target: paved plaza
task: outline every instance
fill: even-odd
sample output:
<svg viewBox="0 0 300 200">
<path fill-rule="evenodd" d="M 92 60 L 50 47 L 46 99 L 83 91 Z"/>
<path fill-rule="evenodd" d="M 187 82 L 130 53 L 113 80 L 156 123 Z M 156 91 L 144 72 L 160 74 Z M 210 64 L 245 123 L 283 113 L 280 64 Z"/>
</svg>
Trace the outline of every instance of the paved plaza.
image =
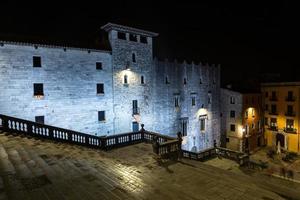
<svg viewBox="0 0 300 200">
<path fill-rule="evenodd" d="M 205 163 L 184 159 L 178 162 L 172 161 L 158 162 L 156 155 L 152 153 L 152 147 L 148 144 L 140 144 L 112 150 L 107 152 L 95 149 L 89 149 L 84 147 L 21 137 L 1 134 L 0 139 L 0 199 L 45 199 L 150 199 L 179 199 L 184 200 L 209 199 L 213 200 L 222 199 L 260 199 L 264 200 L 279 199 L 300 199 L 300 184 L 256 173 L 252 175 L 243 172 L 235 163 L 230 161 L 214 159 Z"/>
</svg>

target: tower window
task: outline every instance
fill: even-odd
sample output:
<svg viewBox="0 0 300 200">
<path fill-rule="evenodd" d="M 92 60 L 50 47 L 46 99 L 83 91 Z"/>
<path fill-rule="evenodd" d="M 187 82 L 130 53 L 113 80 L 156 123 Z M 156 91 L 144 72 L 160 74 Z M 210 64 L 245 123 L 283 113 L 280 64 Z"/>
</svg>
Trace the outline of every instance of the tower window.
<svg viewBox="0 0 300 200">
<path fill-rule="evenodd" d="M 33 56 L 33 67 L 41 67 L 41 57 L 39 56 Z"/>
<path fill-rule="evenodd" d="M 135 42 L 137 42 L 137 35 L 131 34 L 129 36 L 129 40 Z"/>
<path fill-rule="evenodd" d="M 143 43 L 147 44 L 147 37 L 143 36 L 140 36 L 140 42 Z"/>
<path fill-rule="evenodd" d="M 136 57 L 134 53 L 132 55 L 132 62 L 136 63 L 134 62 L 136 62 Z"/>
<path fill-rule="evenodd" d="M 96 62 L 96 69 L 98 70 L 102 70 L 103 69 L 102 66 L 102 62 Z"/>
<path fill-rule="evenodd" d="M 44 116 L 35 116 L 35 122 L 37 123 L 44 124 Z"/>
<path fill-rule="evenodd" d="M 105 111 L 98 111 L 98 121 L 105 121 Z"/>
<path fill-rule="evenodd" d="M 230 131 L 235 132 L 235 126 L 236 125 L 232 124 L 230 126 Z"/>
<path fill-rule="evenodd" d="M 170 84 L 168 77 L 166 75 L 165 80 L 165 84 Z"/>
<path fill-rule="evenodd" d="M 141 76 L 141 84 L 145 84 L 144 80 L 144 76 Z"/>
<path fill-rule="evenodd" d="M 235 104 L 235 98 L 231 96 L 230 99 L 230 104 Z"/>
<path fill-rule="evenodd" d="M 124 75 L 124 84 L 128 84 L 128 76 L 126 75 Z"/>
<path fill-rule="evenodd" d="M 43 84 L 41 83 L 34 83 L 34 96 L 43 96 L 44 95 L 43 88 Z"/>
<path fill-rule="evenodd" d="M 104 84 L 103 83 L 99 83 L 98 85 L 97 83 L 97 94 L 104 94 Z"/>
<path fill-rule="evenodd" d="M 236 111 L 232 110 L 230 112 L 230 118 L 235 118 L 235 112 Z"/>
<path fill-rule="evenodd" d="M 185 77 L 183 81 L 184 85 L 188 84 L 187 83 L 187 79 Z"/>
<path fill-rule="evenodd" d="M 196 104 L 196 99 L 193 95 L 192 100 L 192 106 L 195 106 Z"/>
<path fill-rule="evenodd" d="M 200 119 L 200 131 L 205 131 L 205 119 Z"/>
<path fill-rule="evenodd" d="M 175 98 L 175 107 L 179 107 L 179 97 L 177 95 Z"/>
<path fill-rule="evenodd" d="M 118 39 L 126 40 L 126 34 L 122 32 L 118 32 Z"/>
<path fill-rule="evenodd" d="M 201 77 L 199 83 L 202 84 L 202 80 Z"/>
</svg>

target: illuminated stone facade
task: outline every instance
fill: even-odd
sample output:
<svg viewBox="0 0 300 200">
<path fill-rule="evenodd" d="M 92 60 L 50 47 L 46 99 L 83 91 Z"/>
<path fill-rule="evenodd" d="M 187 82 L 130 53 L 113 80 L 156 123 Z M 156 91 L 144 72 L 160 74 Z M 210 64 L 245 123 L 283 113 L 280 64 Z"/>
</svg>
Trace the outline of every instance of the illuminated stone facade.
<svg viewBox="0 0 300 200">
<path fill-rule="evenodd" d="M 183 146 L 187 149 L 196 151 L 212 147 L 215 141 L 219 145 L 220 135 L 220 67 L 183 62 L 183 63 L 153 60 L 152 39 L 159 34 L 134 28 L 112 24 L 108 24 L 102 27 L 107 32 L 111 47 L 111 51 L 69 48 L 51 46 L 5 42 L 1 42 L 0 51 L 0 113 L 30 120 L 41 120 L 36 116 L 44 116 L 44 123 L 87 133 L 101 135 L 107 135 L 132 131 L 140 129 L 140 124 L 145 124 L 145 129 L 175 136 L 178 131 L 185 132 Z"/>
</svg>

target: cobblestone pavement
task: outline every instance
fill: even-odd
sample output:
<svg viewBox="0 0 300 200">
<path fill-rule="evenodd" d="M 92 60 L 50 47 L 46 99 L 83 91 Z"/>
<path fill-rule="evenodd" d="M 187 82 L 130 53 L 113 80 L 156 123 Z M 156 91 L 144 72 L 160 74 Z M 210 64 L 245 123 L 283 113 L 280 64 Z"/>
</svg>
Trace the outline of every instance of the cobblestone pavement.
<svg viewBox="0 0 300 200">
<path fill-rule="evenodd" d="M 157 158 L 152 152 L 152 147 L 148 144 L 139 144 L 106 152 L 98 150 L 72 145 L 5 135 L 0 134 L 0 199 L 20 199 L 24 200 L 31 199 L 101 199 L 179 199 L 184 200 L 209 199 L 213 200 L 224 199 L 260 199 L 264 200 L 279 199 L 300 199 L 300 184 L 266 176 L 253 175 L 249 176 L 241 171 L 237 172 L 198 162 L 184 159 L 178 162 L 172 161 L 157 162 Z"/>
</svg>

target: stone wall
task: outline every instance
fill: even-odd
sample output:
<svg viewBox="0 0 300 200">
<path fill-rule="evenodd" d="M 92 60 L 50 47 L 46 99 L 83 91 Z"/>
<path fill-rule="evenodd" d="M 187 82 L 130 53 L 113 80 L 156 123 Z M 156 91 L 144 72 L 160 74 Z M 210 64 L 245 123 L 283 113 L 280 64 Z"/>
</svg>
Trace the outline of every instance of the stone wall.
<svg viewBox="0 0 300 200">
<path fill-rule="evenodd" d="M 89 54 L 87 50 L 71 49 L 56 48 L 40 47 L 36 48 L 32 45 L 24 45 L 4 44 L 0 49 L 0 113 L 30 120 L 35 120 L 35 116 L 44 116 L 46 124 L 54 125 L 59 127 L 66 128 L 93 134 L 97 133 L 105 134 L 113 132 L 112 92 L 112 79 L 111 56 L 108 52 L 91 51 Z M 44 91 L 44 97 L 40 99 L 33 96 L 33 83 L 43 83 Z M 104 95 L 96 95 L 96 83 L 104 83 Z M 33 56 L 41 56 L 42 67 L 33 67 Z M 98 122 L 98 111 L 106 111 L 106 122 Z M 96 62 L 102 62 L 103 70 L 96 70 Z"/>
</svg>

